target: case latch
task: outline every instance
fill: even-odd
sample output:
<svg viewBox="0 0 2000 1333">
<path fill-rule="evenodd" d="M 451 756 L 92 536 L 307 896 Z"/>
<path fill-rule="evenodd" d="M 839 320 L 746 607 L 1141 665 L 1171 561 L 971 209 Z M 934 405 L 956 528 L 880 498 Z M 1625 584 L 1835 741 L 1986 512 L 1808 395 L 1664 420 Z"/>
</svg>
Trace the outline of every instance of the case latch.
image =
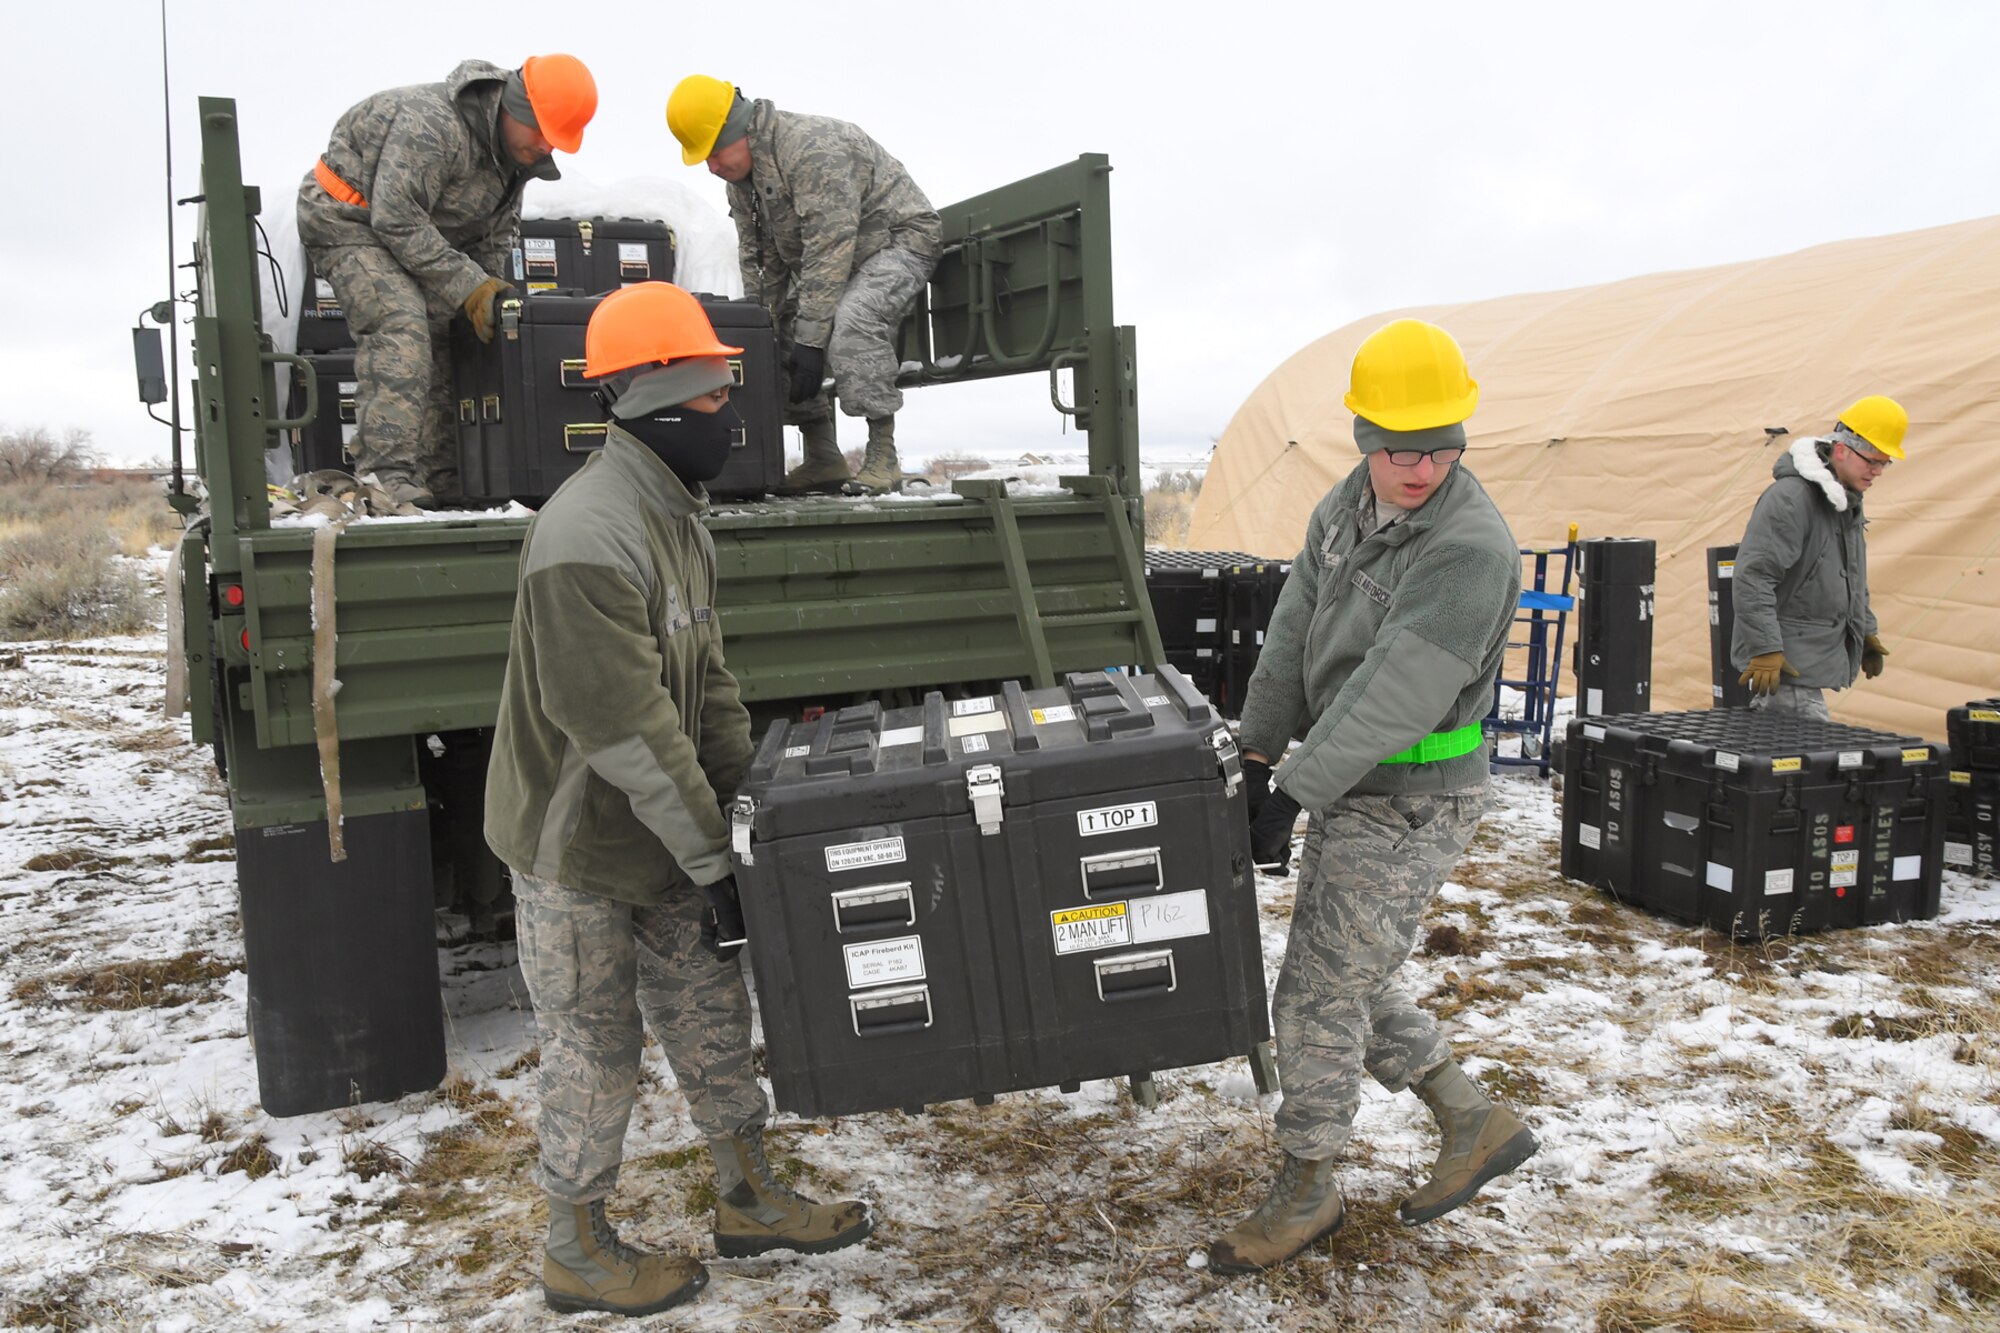
<svg viewBox="0 0 2000 1333">
<path fill-rule="evenodd" d="M 732 851 L 744 866 L 754 866 L 754 857 L 751 846 L 751 829 L 753 816 L 757 807 L 754 798 L 749 796 L 738 796 L 731 804 L 729 813 Z"/>
<path fill-rule="evenodd" d="M 1233 797 L 1242 786 L 1242 770 L 1238 747 L 1234 738 L 1226 728 L 1219 727 L 1209 734 L 1208 742 L 1216 754 L 1219 767 L 1225 779 L 1225 795 Z"/>
<path fill-rule="evenodd" d="M 1004 792 L 1001 769 L 998 765 L 989 764 L 971 767 L 966 772 L 966 784 L 975 819 L 983 836 L 999 832 L 1003 818 L 1002 803 Z"/>
</svg>

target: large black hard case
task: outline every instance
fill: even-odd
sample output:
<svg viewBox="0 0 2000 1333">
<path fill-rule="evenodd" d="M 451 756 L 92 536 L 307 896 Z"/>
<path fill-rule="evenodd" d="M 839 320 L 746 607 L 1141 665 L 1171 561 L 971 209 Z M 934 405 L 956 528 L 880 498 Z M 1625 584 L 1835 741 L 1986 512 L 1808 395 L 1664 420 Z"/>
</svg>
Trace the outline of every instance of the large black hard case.
<svg viewBox="0 0 2000 1333">
<path fill-rule="evenodd" d="M 558 294 L 502 300 L 499 332 L 491 344 L 481 344 L 462 323 L 453 331 L 461 484 L 469 502 L 487 504 L 515 500 L 538 507 L 603 444 L 607 428 L 584 371 L 585 328 L 601 297 Z M 739 377 L 731 399 L 745 422 L 742 438 L 722 471 L 706 488 L 716 499 L 762 496 L 782 477 L 783 449 L 775 338 L 767 312 L 756 302 L 700 297 L 722 341 L 745 350 L 731 361 Z"/>
<path fill-rule="evenodd" d="M 1734 615 L 1734 577 L 1737 546 L 1729 545 L 1706 548 L 1712 687 L 1712 706 L 1719 708 L 1746 708 L 1752 697 L 1748 686 L 1740 680 L 1741 672 L 1731 664 Z"/>
<path fill-rule="evenodd" d="M 1204 699 L 1170 666 L 1157 677 L 1077 672 L 1055 689 L 1025 691 L 1010 682 L 995 696 L 949 702 L 934 691 L 919 708 L 884 711 L 872 703 L 769 729 L 732 810 L 732 842 L 777 1105 L 804 1116 L 847 1114 L 1128 1075 L 1252 1054 L 1269 1036 L 1258 921 L 1235 745 Z"/>
<path fill-rule="evenodd" d="M 307 352 L 302 354 L 317 382 L 317 412 L 313 419 L 296 431 L 298 471 L 307 472 L 325 469 L 353 471 L 351 447 L 357 428 L 358 379 L 355 367 L 355 352 L 351 349 L 337 352 Z M 291 411 L 295 416 L 303 411 L 305 367 L 292 367 Z"/>
<path fill-rule="evenodd" d="M 1571 720 L 1565 740 L 1561 869 L 1566 876 L 1602 887 L 1637 906 L 1746 939 L 1937 916 L 1948 761 L 1937 746 L 1916 738 L 1743 708 L 1681 713 L 1646 713 Z"/>
<path fill-rule="evenodd" d="M 1578 542 L 1578 628 L 1574 664 L 1579 715 L 1618 714 L 1649 711 L 1656 579 L 1656 543 L 1650 539 L 1606 537 Z"/>
<path fill-rule="evenodd" d="M 1187 676 L 1201 693 L 1212 701 L 1217 700 L 1225 666 L 1225 569 L 1256 559 L 1241 552 L 1176 550 L 1148 547 L 1143 556 L 1148 594 L 1168 662 Z"/>
<path fill-rule="evenodd" d="M 531 296 L 567 290 L 602 295 L 637 282 L 674 280 L 675 235 L 665 223 L 647 219 L 590 217 L 523 219 L 519 227 L 519 243 L 513 254 L 512 277 L 516 286 Z"/>
</svg>

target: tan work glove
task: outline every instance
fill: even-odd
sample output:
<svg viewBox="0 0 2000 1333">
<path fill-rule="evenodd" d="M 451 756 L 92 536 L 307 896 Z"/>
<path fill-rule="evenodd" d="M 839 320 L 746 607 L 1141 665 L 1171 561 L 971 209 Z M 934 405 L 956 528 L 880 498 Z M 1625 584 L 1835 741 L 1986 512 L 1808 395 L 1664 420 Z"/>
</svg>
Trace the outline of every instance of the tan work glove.
<svg viewBox="0 0 2000 1333">
<path fill-rule="evenodd" d="M 1747 667 L 1739 678 L 1739 683 L 1748 685 L 1752 693 L 1758 695 L 1774 695 L 1783 675 L 1796 676 L 1800 673 L 1788 663 L 1781 650 L 1752 656 Z"/>
<path fill-rule="evenodd" d="M 1874 679 L 1882 674 L 1885 664 L 1884 660 L 1890 653 L 1878 636 L 1872 634 L 1865 637 L 1861 663 L 1863 672 L 1867 678 Z"/>
<path fill-rule="evenodd" d="M 492 341 L 495 329 L 495 310 L 499 295 L 509 289 L 508 281 L 495 277 L 488 277 L 463 301 L 463 309 L 476 335 L 483 344 Z"/>
</svg>

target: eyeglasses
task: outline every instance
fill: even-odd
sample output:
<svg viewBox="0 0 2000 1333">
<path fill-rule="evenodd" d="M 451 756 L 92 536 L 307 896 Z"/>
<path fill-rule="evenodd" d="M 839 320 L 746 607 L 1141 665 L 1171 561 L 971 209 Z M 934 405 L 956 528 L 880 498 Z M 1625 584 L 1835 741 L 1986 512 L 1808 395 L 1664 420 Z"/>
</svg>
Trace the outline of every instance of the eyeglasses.
<svg viewBox="0 0 2000 1333">
<path fill-rule="evenodd" d="M 1885 470 L 1894 460 L 1885 455 L 1878 454 L 1858 449 L 1852 445 L 1843 443 L 1843 447 L 1865 465 L 1877 471 Z"/>
<path fill-rule="evenodd" d="M 1463 447 L 1454 447 L 1427 451 L 1397 450 L 1385 451 L 1390 463 L 1399 467 L 1415 467 L 1421 459 L 1429 458 L 1437 466 L 1442 467 L 1457 462 L 1465 451 Z"/>
</svg>

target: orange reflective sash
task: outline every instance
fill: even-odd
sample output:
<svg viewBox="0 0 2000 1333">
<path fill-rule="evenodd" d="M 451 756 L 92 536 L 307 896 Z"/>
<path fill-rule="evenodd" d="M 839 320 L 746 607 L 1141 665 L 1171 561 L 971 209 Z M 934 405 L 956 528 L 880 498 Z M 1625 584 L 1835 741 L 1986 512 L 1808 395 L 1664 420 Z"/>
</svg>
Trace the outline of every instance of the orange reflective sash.
<svg viewBox="0 0 2000 1333">
<path fill-rule="evenodd" d="M 329 196 L 342 203 L 364 208 L 368 207 L 368 200 L 362 193 L 340 177 L 320 158 L 315 163 L 313 170 L 316 181 Z"/>
</svg>

